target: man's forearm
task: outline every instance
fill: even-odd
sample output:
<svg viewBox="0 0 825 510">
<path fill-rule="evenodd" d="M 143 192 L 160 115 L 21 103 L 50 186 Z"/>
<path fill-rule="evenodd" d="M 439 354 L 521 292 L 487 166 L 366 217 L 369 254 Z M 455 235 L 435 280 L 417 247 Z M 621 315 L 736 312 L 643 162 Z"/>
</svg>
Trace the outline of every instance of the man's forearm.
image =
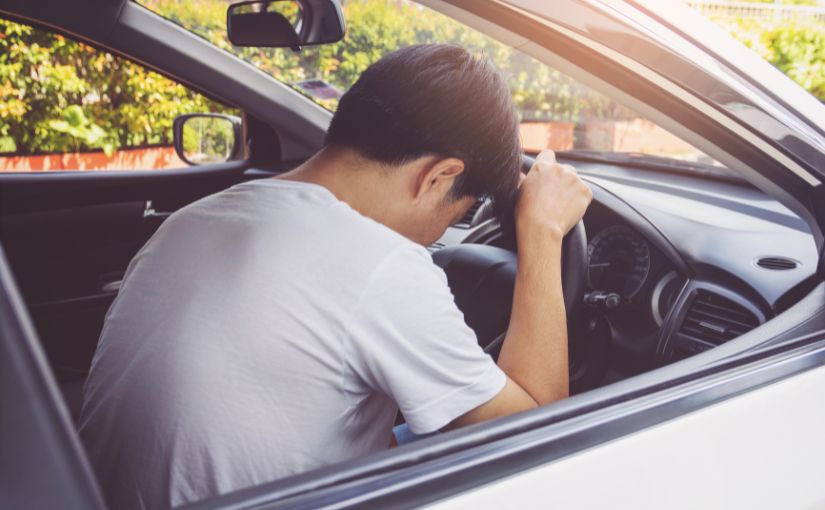
<svg viewBox="0 0 825 510">
<path fill-rule="evenodd" d="M 569 392 L 569 383 L 566 315 L 561 280 L 561 249 L 563 236 L 580 221 L 592 198 L 592 191 L 578 176 L 573 167 L 557 163 L 553 151 L 545 150 L 540 153 L 529 173 L 522 178 L 515 207 L 516 235 L 518 246 L 518 264 L 510 323 L 498 361 L 499 365 L 508 376 L 506 383 L 498 395 L 452 422 L 449 427 L 462 426 L 515 413 L 567 397 Z"/>
<path fill-rule="evenodd" d="M 521 386 L 540 406 L 568 396 L 569 384 L 566 318 L 561 281 L 561 234 L 556 232 L 543 232 L 538 235 L 534 233 L 521 237 L 531 241 L 519 244 L 519 256 L 510 324 L 499 358 L 498 364 L 508 376 Z"/>
</svg>

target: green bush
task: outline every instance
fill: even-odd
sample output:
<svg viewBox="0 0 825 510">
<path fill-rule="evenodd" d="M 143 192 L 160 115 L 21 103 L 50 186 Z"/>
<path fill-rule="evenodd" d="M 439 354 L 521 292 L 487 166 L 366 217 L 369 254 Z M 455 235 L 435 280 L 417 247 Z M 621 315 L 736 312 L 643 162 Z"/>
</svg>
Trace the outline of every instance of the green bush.
<svg viewBox="0 0 825 510">
<path fill-rule="evenodd" d="M 789 24 L 785 26 L 778 26 L 763 32 L 761 38 L 768 51 L 763 57 L 770 62 L 811 93 L 821 101 L 825 101 L 825 26 Z"/>
<path fill-rule="evenodd" d="M 22 154 L 80 151 L 102 149 L 109 153 L 121 147 L 171 144 L 171 128 L 173 120 L 179 114 L 196 111 L 224 111 L 228 109 L 160 75 L 130 62 L 60 36 L 0 19 L 0 152 Z"/>
<path fill-rule="evenodd" d="M 108 152 L 124 147 L 171 144 L 171 125 L 178 114 L 195 112 L 227 112 L 231 110 L 138 65 L 65 38 L 11 22 L 0 20 L 0 152 L 22 154 L 102 149 Z M 348 35 L 340 43 L 306 48 L 299 53 L 286 49 L 234 48 L 226 38 L 225 21 L 226 3 L 214 0 L 142 0 L 144 5 L 242 58 L 284 82 L 291 83 L 318 78 L 346 91 L 368 65 L 392 50 L 412 44 L 434 42 L 453 43 L 491 58 L 507 75 L 514 100 L 523 118 L 578 122 L 594 119 L 631 119 L 637 115 L 533 59 L 436 12 L 408 2 L 381 0 L 348 0 L 343 4 L 348 22 Z M 733 34 L 821 100 L 825 100 L 825 31 L 820 27 L 786 22 L 765 27 L 753 22 L 741 21 L 728 25 Z M 336 100 L 318 101 L 331 110 L 335 108 Z"/>
<path fill-rule="evenodd" d="M 730 33 L 821 101 L 825 101 L 825 25 L 799 20 L 785 20 L 768 23 L 762 21 L 749 19 L 740 19 L 732 21 L 719 21 L 728 29 Z"/>
<path fill-rule="evenodd" d="M 284 82 L 291 83 L 309 79 L 321 79 L 341 90 L 347 90 L 368 66 L 389 52 L 409 45 L 434 42 L 455 44 L 491 58 L 508 77 L 516 105 L 525 116 L 532 118 L 551 118 L 555 120 L 577 122 L 585 118 L 635 118 L 633 114 L 601 95 L 586 89 L 573 80 L 527 56 L 437 12 L 407 1 L 369 0 L 347 0 L 343 6 L 347 22 L 347 33 L 344 40 L 335 44 L 304 48 L 299 54 L 287 49 L 234 48 L 227 40 L 225 30 L 225 5 L 214 0 L 139 0 L 146 6 L 221 47 L 233 52 Z M 319 101 L 327 107 L 334 110 L 336 101 Z"/>
<path fill-rule="evenodd" d="M 161 76 L 129 62 L 62 37 L 0 19 L 0 151 L 21 154 L 98 149 L 113 150 L 126 147 L 171 143 L 171 125 L 177 114 L 200 111 L 227 111 L 225 107 L 210 101 Z M 319 78 L 345 91 L 370 64 L 389 52 L 411 44 L 433 42 L 453 43 L 490 57 L 507 73 L 517 106 L 528 117 L 572 121 L 595 116 L 633 116 L 602 96 L 584 90 L 572 80 L 526 56 L 434 11 L 406 2 L 390 2 L 386 0 L 348 0 L 344 6 L 349 28 L 345 40 L 336 44 L 305 48 L 300 54 L 287 49 L 234 48 L 225 37 L 225 3 L 212 0 L 145 0 L 143 4 L 226 50 L 231 51 L 282 81 L 290 83 Z M 330 109 L 336 108 L 335 99 L 318 102 Z"/>
</svg>

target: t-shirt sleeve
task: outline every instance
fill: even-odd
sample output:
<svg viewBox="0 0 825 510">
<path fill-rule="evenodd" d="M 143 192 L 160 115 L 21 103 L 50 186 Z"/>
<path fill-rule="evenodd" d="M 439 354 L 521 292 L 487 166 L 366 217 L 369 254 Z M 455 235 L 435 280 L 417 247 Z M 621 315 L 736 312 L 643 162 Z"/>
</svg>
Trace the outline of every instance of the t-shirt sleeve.
<svg viewBox="0 0 825 510">
<path fill-rule="evenodd" d="M 348 361 L 355 372 L 370 388 L 394 399 L 414 434 L 425 434 L 438 430 L 460 416 L 493 398 L 505 386 L 506 376 L 478 344 L 474 332 L 467 326 L 448 286 L 446 276 L 423 249 L 416 246 L 403 246 L 390 254 L 375 268 L 356 307 L 348 328 Z"/>
</svg>

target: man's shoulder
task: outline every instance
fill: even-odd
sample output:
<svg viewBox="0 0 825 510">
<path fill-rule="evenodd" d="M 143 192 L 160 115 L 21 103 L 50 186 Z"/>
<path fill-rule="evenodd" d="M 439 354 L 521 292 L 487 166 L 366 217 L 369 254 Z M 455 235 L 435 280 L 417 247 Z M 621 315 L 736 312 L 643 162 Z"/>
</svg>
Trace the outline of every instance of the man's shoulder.
<svg viewBox="0 0 825 510">
<path fill-rule="evenodd" d="M 368 285 L 383 287 L 394 284 L 422 290 L 428 282 L 433 282 L 432 277 L 438 278 L 440 270 L 433 262 L 429 252 L 422 246 L 412 241 L 383 225 L 366 218 L 361 217 L 362 224 L 358 226 L 359 231 L 352 241 L 358 246 L 350 251 L 350 256 L 360 258 L 359 265 L 368 269 Z"/>
<path fill-rule="evenodd" d="M 276 263 L 285 267 L 298 268 L 312 267 L 319 277 L 335 273 L 337 282 L 349 279 L 364 282 L 380 268 L 391 271 L 399 271 L 401 276 L 410 275 L 435 267 L 426 249 L 383 224 L 361 214 L 320 186 L 272 179 L 264 179 L 260 181 L 240 184 L 182 208 L 170 217 L 163 230 L 175 230 L 170 237 L 185 237 L 206 230 L 210 236 L 236 240 L 240 238 L 270 264 Z"/>
<path fill-rule="evenodd" d="M 401 257 L 410 257 L 418 259 L 429 259 L 429 254 L 425 248 L 405 237 L 401 234 L 383 224 L 364 216 L 350 208 L 345 214 L 349 217 L 344 220 L 351 226 L 351 241 L 359 246 L 372 252 L 374 256 L 382 259 L 390 256 Z"/>
</svg>

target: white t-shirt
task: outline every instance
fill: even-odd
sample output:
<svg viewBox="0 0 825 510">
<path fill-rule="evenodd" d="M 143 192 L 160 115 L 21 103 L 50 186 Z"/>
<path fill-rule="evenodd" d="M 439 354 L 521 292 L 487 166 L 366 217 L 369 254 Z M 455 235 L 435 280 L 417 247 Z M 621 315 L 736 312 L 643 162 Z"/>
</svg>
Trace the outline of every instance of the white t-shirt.
<svg viewBox="0 0 825 510">
<path fill-rule="evenodd" d="M 80 431 L 108 501 L 113 508 L 168 507 L 247 487 L 388 448 L 398 407 L 414 433 L 433 432 L 496 395 L 504 387 L 505 375 L 480 348 L 456 306 L 443 272 L 434 264 L 425 249 L 386 227 L 357 213 L 320 185 L 266 178 L 241 184 L 190 205 L 171 216 L 130 263 L 118 296 L 109 310 L 85 389 Z"/>
</svg>

